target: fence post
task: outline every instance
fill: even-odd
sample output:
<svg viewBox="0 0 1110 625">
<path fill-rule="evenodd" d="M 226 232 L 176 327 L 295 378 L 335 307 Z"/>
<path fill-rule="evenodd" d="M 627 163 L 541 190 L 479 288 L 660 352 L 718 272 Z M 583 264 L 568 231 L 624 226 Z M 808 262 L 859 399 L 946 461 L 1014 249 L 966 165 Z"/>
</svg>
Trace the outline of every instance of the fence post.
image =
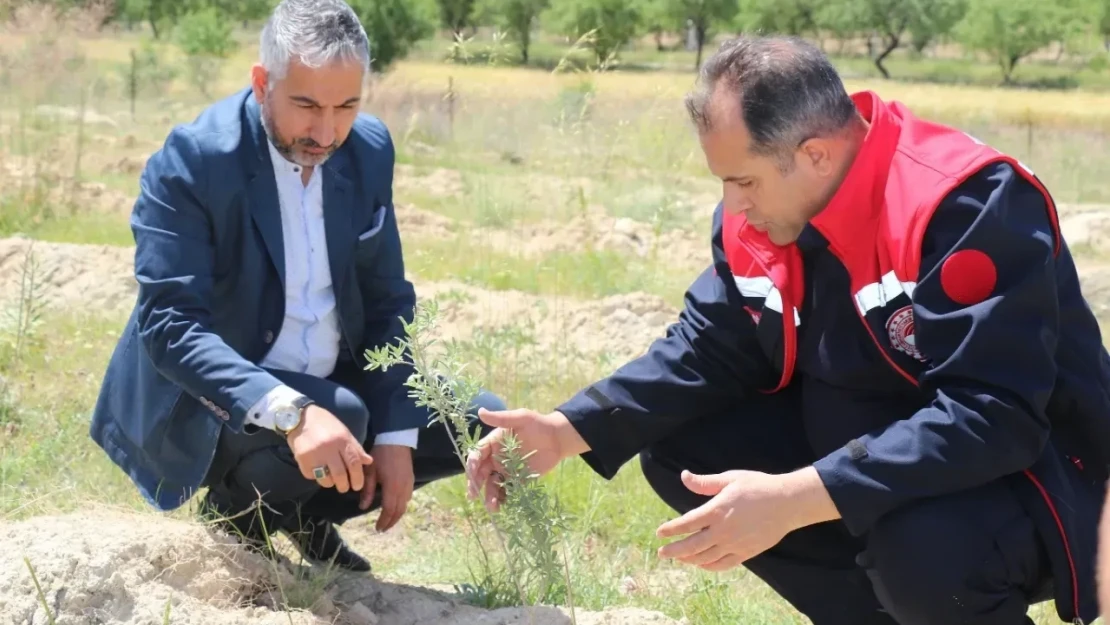
<svg viewBox="0 0 1110 625">
<path fill-rule="evenodd" d="M 136 110 L 135 112 L 137 93 L 137 62 L 135 50 L 132 48 L 130 51 L 130 67 L 129 88 L 130 110 L 133 123 L 136 117 Z"/>
<path fill-rule="evenodd" d="M 449 126 L 449 137 L 453 142 L 454 138 L 455 105 L 456 96 L 453 84 L 453 76 L 448 76 L 447 99 Z"/>
</svg>

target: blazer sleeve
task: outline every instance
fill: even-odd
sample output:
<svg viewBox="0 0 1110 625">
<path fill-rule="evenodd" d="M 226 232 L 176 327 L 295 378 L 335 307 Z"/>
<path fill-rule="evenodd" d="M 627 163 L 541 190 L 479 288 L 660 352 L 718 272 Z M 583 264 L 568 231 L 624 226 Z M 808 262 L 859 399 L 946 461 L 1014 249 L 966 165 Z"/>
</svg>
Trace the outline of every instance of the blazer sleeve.
<svg viewBox="0 0 1110 625">
<path fill-rule="evenodd" d="M 210 328 L 214 248 L 209 208 L 205 203 L 207 179 L 201 146 L 189 130 L 180 126 L 172 130 L 162 148 L 150 158 L 140 178 L 140 192 L 132 212 L 131 225 L 136 244 L 134 269 L 138 285 L 137 325 L 141 341 L 156 370 L 197 399 L 206 398 L 224 412 L 227 427 L 241 432 L 248 410 L 280 381 L 238 353 Z"/>
<path fill-rule="evenodd" d="M 713 265 L 700 274 L 686 292 L 684 306 L 676 323 L 669 327 L 665 336 L 652 343 L 645 354 L 620 367 L 611 375 L 587 387 L 558 407 L 592 449 L 581 457 L 599 475 L 611 479 L 622 465 L 642 450 L 693 419 L 735 409 L 739 400 L 754 387 L 773 386 L 778 380 L 778 374 L 758 343 L 755 323 L 743 309 L 743 301 L 726 262 L 721 241 L 721 210 L 719 206 L 714 218 L 712 241 Z"/>
</svg>

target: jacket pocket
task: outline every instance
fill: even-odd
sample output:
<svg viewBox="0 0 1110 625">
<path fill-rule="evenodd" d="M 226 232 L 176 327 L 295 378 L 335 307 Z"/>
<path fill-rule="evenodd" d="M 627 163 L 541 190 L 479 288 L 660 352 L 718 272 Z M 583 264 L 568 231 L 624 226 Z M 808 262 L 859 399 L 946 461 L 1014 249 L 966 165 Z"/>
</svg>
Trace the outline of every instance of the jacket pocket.
<svg viewBox="0 0 1110 625">
<path fill-rule="evenodd" d="M 380 240 L 380 236 L 386 221 L 386 216 L 388 209 L 384 204 L 376 208 L 373 213 L 371 218 L 369 227 L 359 234 L 357 238 L 356 251 L 360 255 L 366 251 L 376 248 Z"/>
</svg>

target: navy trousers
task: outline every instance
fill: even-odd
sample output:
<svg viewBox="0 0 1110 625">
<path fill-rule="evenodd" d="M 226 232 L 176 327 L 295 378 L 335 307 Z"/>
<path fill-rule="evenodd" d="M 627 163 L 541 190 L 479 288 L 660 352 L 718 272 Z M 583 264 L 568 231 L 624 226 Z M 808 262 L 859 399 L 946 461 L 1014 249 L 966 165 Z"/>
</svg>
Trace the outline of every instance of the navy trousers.
<svg viewBox="0 0 1110 625">
<path fill-rule="evenodd" d="M 1051 582 L 1046 552 L 1033 524 L 1006 482 L 1000 481 L 970 491 L 918 502 L 889 514 L 865 537 L 853 537 L 839 521 L 817 524 L 790 533 L 777 545 L 744 565 L 816 625 L 1032 625 L 1026 614 L 1030 605 L 1050 598 Z M 704 475 L 738 469 L 782 474 L 810 464 L 816 459 L 807 442 L 797 394 L 788 392 L 746 400 L 742 414 L 729 414 L 698 421 L 639 454 L 645 478 L 658 495 L 679 514 L 687 512 L 710 499 L 687 490 L 679 478 L 683 469 Z"/>
<path fill-rule="evenodd" d="M 316 482 L 302 476 L 284 436 L 270 430 L 249 426 L 242 432 L 222 431 L 214 458 L 204 483 L 209 489 L 208 504 L 224 514 L 233 515 L 258 505 L 260 499 L 264 504 L 250 523 L 265 523 L 268 531 L 283 527 L 295 530 L 306 519 L 322 519 L 340 525 L 349 519 L 372 512 L 381 506 L 381 488 L 377 489 L 372 503 L 368 510 L 358 508 L 360 493 L 353 491 L 341 494 L 334 488 L 323 488 Z M 343 384 L 342 374 L 325 379 L 288 371 L 270 370 L 282 382 L 309 397 L 336 416 L 369 451 L 375 442 L 368 434 L 371 417 L 363 400 Z M 463 467 L 455 453 L 451 438 L 443 424 L 420 428 L 417 448 L 413 451 L 414 486 L 418 489 L 434 481 L 463 473 Z M 476 418 L 478 409 L 502 410 L 506 407 L 500 398 L 484 390 L 476 399 L 469 413 L 471 429 L 490 430 Z"/>
</svg>

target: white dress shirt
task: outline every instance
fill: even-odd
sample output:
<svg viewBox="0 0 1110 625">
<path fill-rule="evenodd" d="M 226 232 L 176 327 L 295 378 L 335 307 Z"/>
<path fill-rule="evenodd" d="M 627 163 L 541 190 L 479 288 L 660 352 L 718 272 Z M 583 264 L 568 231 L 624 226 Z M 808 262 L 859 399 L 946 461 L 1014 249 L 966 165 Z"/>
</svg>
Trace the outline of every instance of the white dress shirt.
<svg viewBox="0 0 1110 625">
<path fill-rule="evenodd" d="M 314 168 L 308 183 L 302 183 L 302 167 L 287 160 L 267 141 L 275 174 L 280 206 L 285 262 L 285 315 L 282 327 L 262 365 L 270 368 L 298 372 L 325 379 L 333 372 L 339 354 L 341 339 L 326 242 L 323 207 L 322 178 L 319 166 Z M 272 390 L 248 412 L 247 422 L 274 430 L 274 409 L 277 404 L 302 395 L 298 391 L 283 385 Z M 375 444 L 405 445 L 413 448 L 417 447 L 418 429 L 378 434 Z"/>
</svg>

